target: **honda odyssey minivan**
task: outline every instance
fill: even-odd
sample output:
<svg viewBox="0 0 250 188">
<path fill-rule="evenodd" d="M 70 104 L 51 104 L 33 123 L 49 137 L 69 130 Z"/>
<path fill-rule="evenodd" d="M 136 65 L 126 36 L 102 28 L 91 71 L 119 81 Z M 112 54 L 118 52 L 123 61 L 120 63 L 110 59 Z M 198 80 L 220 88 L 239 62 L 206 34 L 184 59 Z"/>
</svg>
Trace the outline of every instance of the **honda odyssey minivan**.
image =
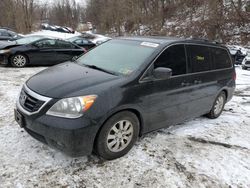
<svg viewBox="0 0 250 188">
<path fill-rule="evenodd" d="M 72 156 L 88 155 L 93 152 L 107 160 L 118 158 L 129 152 L 139 136 L 155 130 L 177 124 L 189 119 L 204 115 L 210 118 L 218 118 L 222 112 L 225 104 L 231 99 L 235 88 L 235 70 L 228 49 L 224 46 L 203 40 L 166 38 L 162 37 L 133 37 L 114 39 L 103 44 L 83 55 L 74 62 L 67 62 L 47 69 L 30 78 L 24 85 L 18 99 L 15 111 L 15 119 L 29 134 L 38 140 L 62 151 Z"/>
</svg>

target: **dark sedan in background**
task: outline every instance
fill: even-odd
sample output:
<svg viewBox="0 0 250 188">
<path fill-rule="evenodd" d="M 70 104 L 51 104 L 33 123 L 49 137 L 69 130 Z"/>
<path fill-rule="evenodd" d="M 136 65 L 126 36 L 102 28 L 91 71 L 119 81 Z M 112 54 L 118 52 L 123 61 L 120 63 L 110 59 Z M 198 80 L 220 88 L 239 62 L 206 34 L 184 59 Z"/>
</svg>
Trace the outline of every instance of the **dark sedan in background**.
<svg viewBox="0 0 250 188">
<path fill-rule="evenodd" d="M 0 26 L 0 41 L 16 40 L 20 38 L 22 38 L 22 36 L 15 32 L 7 28 L 1 28 Z"/>
<path fill-rule="evenodd" d="M 75 36 L 77 37 L 73 37 L 66 40 L 69 41 L 75 44 L 77 44 L 77 45 L 82 47 L 86 49 L 87 50 L 89 50 L 97 46 L 95 45 L 97 44 L 95 44 L 89 40 L 80 36 Z"/>
<path fill-rule="evenodd" d="M 5 65 L 11 65 L 15 67 L 24 67 L 28 65 L 52 65 L 68 61 L 77 57 L 81 55 L 87 51 L 85 49 L 68 41 L 60 40 L 42 36 L 30 36 L 11 42 L 0 42 L 0 64 Z"/>
</svg>

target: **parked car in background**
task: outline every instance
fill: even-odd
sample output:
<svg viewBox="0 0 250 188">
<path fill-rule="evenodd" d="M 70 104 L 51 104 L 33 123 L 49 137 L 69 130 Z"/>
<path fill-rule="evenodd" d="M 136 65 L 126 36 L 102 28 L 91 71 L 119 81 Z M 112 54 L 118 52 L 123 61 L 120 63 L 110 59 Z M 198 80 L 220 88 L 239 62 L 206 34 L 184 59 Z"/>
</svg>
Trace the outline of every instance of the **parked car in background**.
<svg viewBox="0 0 250 188">
<path fill-rule="evenodd" d="M 86 49 L 87 50 L 89 50 L 95 47 L 97 45 L 95 44 L 89 40 L 80 36 L 75 36 L 77 37 L 73 37 L 66 40 L 69 41 L 75 44 L 77 44 L 77 45 L 82 47 Z"/>
<path fill-rule="evenodd" d="M 228 46 L 226 47 L 228 47 L 233 60 L 235 65 L 241 65 L 243 60 L 246 56 L 247 55 L 246 51 L 241 48 L 242 47 L 230 45 Z"/>
<path fill-rule="evenodd" d="M 244 70 L 248 70 L 246 69 L 250 68 L 250 54 L 248 54 L 244 59 L 242 62 L 242 69 Z"/>
<path fill-rule="evenodd" d="M 9 29 L 5 28 L 0 28 L 0 41 L 16 40 L 22 38 L 22 35 L 19 34 Z"/>
<path fill-rule="evenodd" d="M 64 26 L 66 27 L 54 25 L 44 24 L 42 24 L 41 27 L 41 29 L 46 30 L 55 31 L 65 33 L 72 33 L 72 34 L 76 32 L 71 28 L 69 27 Z"/>
<path fill-rule="evenodd" d="M 96 45 L 100 45 L 112 39 L 110 38 L 98 38 L 96 39 L 95 39 L 92 41 L 96 43 Z"/>
<path fill-rule="evenodd" d="M 89 32 L 85 32 L 83 33 L 82 33 L 81 37 L 88 39 L 88 40 L 97 45 L 99 45 L 112 39 L 109 37 L 107 37 L 103 35 L 96 34 Z"/>
<path fill-rule="evenodd" d="M 8 42 L 0 44 L 0 64 L 5 65 L 11 65 L 15 67 L 24 67 L 28 65 L 53 65 L 67 61 L 77 57 L 81 55 L 86 52 L 86 50 L 68 41 L 61 40 L 59 39 L 49 38 L 42 36 L 29 36 L 12 42 Z"/>
<path fill-rule="evenodd" d="M 77 59 L 75 63 L 69 62 L 47 69 L 32 77 L 26 82 L 20 94 L 15 112 L 16 121 L 32 136 L 42 142 L 73 156 L 77 156 L 90 154 L 93 150 L 100 156 L 106 159 L 114 159 L 122 156 L 129 152 L 139 136 L 152 131 L 180 123 L 188 119 L 204 115 L 210 118 L 216 118 L 220 116 L 226 103 L 232 98 L 235 87 L 236 74 L 227 48 L 221 45 L 201 40 L 179 39 L 159 37 L 146 38 L 148 37 L 135 38 L 131 37 L 111 40 L 93 49 L 84 55 Z"/>
</svg>

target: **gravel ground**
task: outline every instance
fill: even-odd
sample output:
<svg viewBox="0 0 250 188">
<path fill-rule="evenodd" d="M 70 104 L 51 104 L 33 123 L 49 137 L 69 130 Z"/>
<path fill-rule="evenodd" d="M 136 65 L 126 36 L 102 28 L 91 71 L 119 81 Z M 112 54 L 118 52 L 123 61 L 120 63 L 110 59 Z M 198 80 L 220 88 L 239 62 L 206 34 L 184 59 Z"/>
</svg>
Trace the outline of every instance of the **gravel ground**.
<svg viewBox="0 0 250 188">
<path fill-rule="evenodd" d="M 13 117 L 13 110 L 17 96 L 24 82 L 32 75 L 44 69 L 35 67 L 20 69 L 0 67 L 0 184 L 0 188 L 11 187 L 23 188 L 36 187 L 95 187 L 100 188 L 115 187 L 122 187 L 126 188 L 133 187 L 232 187 L 250 187 L 250 81 L 250 71 L 244 71 L 237 67 L 237 87 L 234 98 L 227 104 L 221 117 L 215 120 L 211 120 L 204 117 L 197 118 L 167 129 L 160 130 L 146 135 L 139 139 L 134 148 L 125 156 L 119 159 L 111 161 L 105 161 L 95 156 L 89 156 L 78 158 L 71 158 L 37 141 L 32 138 L 18 126 Z"/>
</svg>

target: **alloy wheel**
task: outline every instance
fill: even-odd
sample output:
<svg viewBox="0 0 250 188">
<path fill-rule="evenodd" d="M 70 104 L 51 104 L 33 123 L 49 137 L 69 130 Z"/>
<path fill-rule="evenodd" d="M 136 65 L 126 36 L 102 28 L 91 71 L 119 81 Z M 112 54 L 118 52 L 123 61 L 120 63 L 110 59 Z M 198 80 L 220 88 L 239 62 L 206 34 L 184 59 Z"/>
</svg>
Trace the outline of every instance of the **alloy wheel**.
<svg viewBox="0 0 250 188">
<path fill-rule="evenodd" d="M 26 65 L 27 61 L 26 58 L 22 55 L 16 55 L 13 59 L 13 64 L 18 67 L 22 67 Z"/>
<path fill-rule="evenodd" d="M 215 103 L 214 110 L 215 115 L 221 114 L 219 113 L 223 110 L 224 102 L 224 97 L 223 96 L 219 96 L 216 101 Z"/>
<path fill-rule="evenodd" d="M 131 122 L 127 120 L 123 120 L 114 124 L 110 130 L 108 135 L 107 138 L 107 145 L 108 149 L 112 152 L 118 152 L 123 150 L 128 146 L 132 139 L 134 131 L 133 126 Z"/>
</svg>

